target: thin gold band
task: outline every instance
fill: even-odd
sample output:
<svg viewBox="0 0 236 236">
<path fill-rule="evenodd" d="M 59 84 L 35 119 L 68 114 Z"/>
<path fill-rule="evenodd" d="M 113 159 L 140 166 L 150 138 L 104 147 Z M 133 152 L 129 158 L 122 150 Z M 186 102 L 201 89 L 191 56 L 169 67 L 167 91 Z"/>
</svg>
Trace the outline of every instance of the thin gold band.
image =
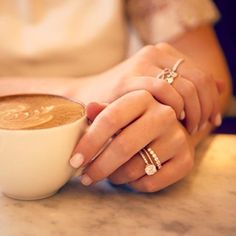
<svg viewBox="0 0 236 236">
<path fill-rule="evenodd" d="M 139 153 L 142 158 L 144 161 L 146 166 L 145 167 L 145 173 L 149 176 L 154 175 L 157 171 L 156 167 L 151 158 L 149 155 L 149 154 L 145 148 L 141 150 L 140 149 Z M 148 162 L 148 158 L 150 160 L 151 164 Z"/>
<path fill-rule="evenodd" d="M 178 77 L 178 73 L 176 72 L 179 66 L 183 61 L 184 63 L 184 59 L 182 58 L 178 59 L 177 61 L 172 68 L 173 69 L 168 68 L 164 68 L 156 77 L 158 79 L 164 80 L 165 81 L 170 84 L 172 84 L 177 77 Z"/>
</svg>

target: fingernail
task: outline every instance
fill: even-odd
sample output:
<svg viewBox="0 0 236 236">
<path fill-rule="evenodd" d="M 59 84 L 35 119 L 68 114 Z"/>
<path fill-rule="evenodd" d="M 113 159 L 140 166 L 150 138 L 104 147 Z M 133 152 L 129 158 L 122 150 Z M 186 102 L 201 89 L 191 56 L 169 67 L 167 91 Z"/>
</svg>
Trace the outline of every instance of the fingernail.
<svg viewBox="0 0 236 236">
<path fill-rule="evenodd" d="M 180 114 L 180 120 L 184 120 L 185 116 L 185 111 L 182 111 Z"/>
<path fill-rule="evenodd" d="M 198 128 L 199 127 L 195 127 L 191 132 L 191 135 L 193 135 L 197 132 Z"/>
<path fill-rule="evenodd" d="M 90 185 L 93 181 L 92 180 L 87 174 L 85 174 L 81 176 L 81 183 L 86 186 Z"/>
<path fill-rule="evenodd" d="M 220 126 L 222 122 L 222 119 L 221 114 L 218 113 L 215 118 L 214 123 L 216 126 Z"/>
<path fill-rule="evenodd" d="M 70 163 L 73 168 L 78 168 L 83 164 L 84 160 L 84 158 L 82 154 L 78 153 L 77 153 L 70 159 Z"/>
<path fill-rule="evenodd" d="M 201 131 L 205 129 L 207 125 L 207 122 L 205 122 L 200 126 L 199 130 Z"/>
</svg>

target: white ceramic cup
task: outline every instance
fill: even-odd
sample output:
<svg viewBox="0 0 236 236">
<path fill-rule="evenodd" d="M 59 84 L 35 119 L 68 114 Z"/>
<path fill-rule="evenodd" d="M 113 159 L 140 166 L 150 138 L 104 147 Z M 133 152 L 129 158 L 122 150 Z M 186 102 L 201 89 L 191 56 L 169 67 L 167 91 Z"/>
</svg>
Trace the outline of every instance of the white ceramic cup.
<svg viewBox="0 0 236 236">
<path fill-rule="evenodd" d="M 57 192 L 70 178 L 76 175 L 79 175 L 81 171 L 74 172 L 76 171 L 70 166 L 69 161 L 76 144 L 87 128 L 88 124 L 86 116 L 85 116 L 71 123 L 55 127 L 50 128 L 26 130 L 8 130 L 0 129 L 0 190 L 6 195 L 12 198 L 23 200 L 33 200 L 45 198 L 50 196 Z"/>
</svg>

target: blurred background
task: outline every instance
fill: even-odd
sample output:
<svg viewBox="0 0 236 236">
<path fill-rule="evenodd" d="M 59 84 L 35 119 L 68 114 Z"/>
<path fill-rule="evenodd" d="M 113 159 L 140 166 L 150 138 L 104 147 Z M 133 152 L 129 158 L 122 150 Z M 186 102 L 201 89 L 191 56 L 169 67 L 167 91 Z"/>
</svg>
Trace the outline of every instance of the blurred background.
<svg viewBox="0 0 236 236">
<path fill-rule="evenodd" d="M 231 74 L 233 83 L 233 92 L 234 96 L 231 102 L 229 110 L 227 114 L 223 123 L 222 127 L 216 130 L 216 132 L 229 133 L 236 133 L 236 80 L 235 82 L 236 74 L 236 18 L 236 12 L 235 14 L 236 1 L 232 0 L 216 0 L 214 1 L 217 6 L 221 14 L 221 17 L 219 21 L 215 26 L 215 28 L 217 35 L 225 54 Z"/>
</svg>

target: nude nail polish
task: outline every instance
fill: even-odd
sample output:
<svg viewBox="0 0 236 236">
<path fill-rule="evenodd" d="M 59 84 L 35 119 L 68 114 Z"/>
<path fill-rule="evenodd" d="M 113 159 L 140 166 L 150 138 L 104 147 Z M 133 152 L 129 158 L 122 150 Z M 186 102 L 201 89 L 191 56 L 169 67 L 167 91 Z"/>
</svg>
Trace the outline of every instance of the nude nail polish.
<svg viewBox="0 0 236 236">
<path fill-rule="evenodd" d="M 180 114 L 180 120 L 184 120 L 185 118 L 185 111 L 182 111 Z"/>
<path fill-rule="evenodd" d="M 222 118 L 220 113 L 218 113 L 215 118 L 214 122 L 215 126 L 220 126 L 222 122 Z"/>
<path fill-rule="evenodd" d="M 92 184 L 93 181 L 92 180 L 87 174 L 85 174 L 81 176 L 81 180 L 80 180 L 83 185 L 87 186 L 91 184 Z"/>
<path fill-rule="evenodd" d="M 82 154 L 78 153 L 77 153 L 70 159 L 70 163 L 73 168 L 78 168 L 83 164 L 84 160 L 84 158 Z"/>
</svg>

